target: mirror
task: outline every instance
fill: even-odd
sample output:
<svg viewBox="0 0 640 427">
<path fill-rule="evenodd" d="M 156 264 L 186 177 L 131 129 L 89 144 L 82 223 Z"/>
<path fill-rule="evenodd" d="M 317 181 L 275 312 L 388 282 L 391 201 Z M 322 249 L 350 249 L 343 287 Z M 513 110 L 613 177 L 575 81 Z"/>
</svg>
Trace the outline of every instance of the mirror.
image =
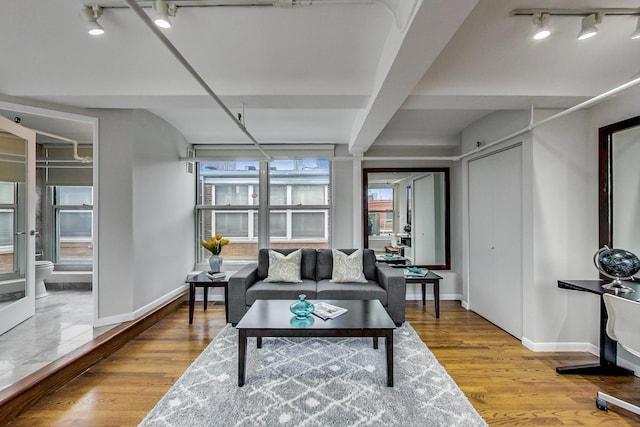
<svg viewBox="0 0 640 427">
<path fill-rule="evenodd" d="M 25 212 L 27 166 L 27 142 L 23 139 L 4 131 L 0 130 L 0 308 L 10 304 L 25 297 L 27 291 L 26 272 L 27 266 L 25 254 L 26 250 L 26 232 L 27 226 Z"/>
<path fill-rule="evenodd" d="M 373 249 L 377 254 L 396 253 L 408 259 L 410 264 L 424 266 L 430 269 L 450 269 L 449 168 L 371 168 L 363 170 L 363 225 L 364 247 Z"/>
<path fill-rule="evenodd" d="M 640 196 L 637 191 L 640 186 L 640 169 L 638 165 L 640 161 L 640 115 L 633 118 L 599 128 L 599 232 L 600 248 L 604 245 L 627 250 L 640 256 L 640 227 L 637 222 L 640 217 Z"/>
</svg>

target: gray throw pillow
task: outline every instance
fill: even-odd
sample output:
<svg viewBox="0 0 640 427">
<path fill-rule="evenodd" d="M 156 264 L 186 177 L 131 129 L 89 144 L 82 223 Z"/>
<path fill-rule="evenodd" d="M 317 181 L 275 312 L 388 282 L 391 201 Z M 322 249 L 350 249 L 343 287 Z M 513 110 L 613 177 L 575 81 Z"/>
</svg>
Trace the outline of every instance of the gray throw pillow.
<svg viewBox="0 0 640 427">
<path fill-rule="evenodd" d="M 301 265 L 302 253 L 301 248 L 287 255 L 284 255 L 278 252 L 271 250 L 269 252 L 269 262 L 268 275 L 264 280 L 264 282 L 277 282 L 298 283 L 302 282 L 301 277 Z"/>
<path fill-rule="evenodd" d="M 342 283 L 346 282 L 367 283 L 363 270 L 363 251 L 359 249 L 348 255 L 341 251 L 332 248 L 333 262 L 333 269 L 331 282 Z"/>
</svg>

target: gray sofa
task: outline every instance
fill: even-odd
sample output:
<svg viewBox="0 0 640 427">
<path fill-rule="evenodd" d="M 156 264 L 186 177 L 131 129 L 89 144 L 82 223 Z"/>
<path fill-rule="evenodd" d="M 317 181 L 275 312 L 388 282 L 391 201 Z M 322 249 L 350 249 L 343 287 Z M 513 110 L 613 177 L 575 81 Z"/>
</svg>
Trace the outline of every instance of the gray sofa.
<svg viewBox="0 0 640 427">
<path fill-rule="evenodd" d="M 391 268 L 386 263 L 377 263 L 373 249 L 363 249 L 363 270 L 368 283 L 334 283 L 330 281 L 333 269 L 332 249 L 302 249 L 301 263 L 301 283 L 280 283 L 262 281 L 268 276 L 269 262 L 268 249 L 260 249 L 257 264 L 253 263 L 246 266 L 230 277 L 228 287 L 228 306 L 229 320 L 233 325 L 237 324 L 251 305 L 259 299 L 297 300 L 299 294 L 305 294 L 309 300 L 325 299 L 368 300 L 379 299 L 393 320 L 399 327 L 405 320 L 406 285 L 402 269 Z M 280 253 L 287 255 L 297 249 L 276 249 Z M 341 249 L 341 251 L 349 255 L 357 249 Z"/>
</svg>

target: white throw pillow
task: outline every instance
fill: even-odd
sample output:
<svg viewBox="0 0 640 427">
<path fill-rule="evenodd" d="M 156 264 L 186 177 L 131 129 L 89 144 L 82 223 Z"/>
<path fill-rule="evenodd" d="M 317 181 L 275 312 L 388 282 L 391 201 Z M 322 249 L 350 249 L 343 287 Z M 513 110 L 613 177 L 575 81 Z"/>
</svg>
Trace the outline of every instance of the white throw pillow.
<svg viewBox="0 0 640 427">
<path fill-rule="evenodd" d="M 264 282 L 279 282 L 298 283 L 302 282 L 301 277 L 301 259 L 302 253 L 300 248 L 286 256 L 276 251 L 270 250 L 269 253 L 269 261 L 268 276 L 264 280 Z"/>
<path fill-rule="evenodd" d="M 363 252 L 361 248 L 348 255 L 341 251 L 332 248 L 333 262 L 333 269 L 331 282 L 341 283 L 346 282 L 366 283 L 368 282 L 364 275 L 363 268 Z"/>
</svg>

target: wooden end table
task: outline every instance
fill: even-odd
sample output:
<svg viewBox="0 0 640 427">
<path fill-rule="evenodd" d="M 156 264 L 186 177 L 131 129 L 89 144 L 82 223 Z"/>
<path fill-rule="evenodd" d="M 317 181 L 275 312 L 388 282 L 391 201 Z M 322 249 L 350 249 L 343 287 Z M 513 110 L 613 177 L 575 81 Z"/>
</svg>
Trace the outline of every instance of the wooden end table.
<svg viewBox="0 0 640 427">
<path fill-rule="evenodd" d="M 438 320 L 440 316 L 440 301 L 439 292 L 440 280 L 443 278 L 429 270 L 426 276 L 421 278 L 405 278 L 406 283 L 415 283 L 421 284 L 422 296 L 422 301 L 423 305 L 426 305 L 426 284 L 433 284 L 434 294 L 435 313 Z"/>
<path fill-rule="evenodd" d="M 204 271 L 198 274 L 187 279 L 186 281 L 189 285 L 189 324 L 192 324 L 195 302 L 195 291 L 197 287 L 203 288 L 204 294 L 204 310 L 207 311 L 208 299 L 208 289 L 220 287 L 224 288 L 225 310 L 225 318 L 227 323 L 229 322 L 228 311 L 228 290 L 229 272 L 222 279 L 212 279 L 208 277 Z"/>
</svg>

